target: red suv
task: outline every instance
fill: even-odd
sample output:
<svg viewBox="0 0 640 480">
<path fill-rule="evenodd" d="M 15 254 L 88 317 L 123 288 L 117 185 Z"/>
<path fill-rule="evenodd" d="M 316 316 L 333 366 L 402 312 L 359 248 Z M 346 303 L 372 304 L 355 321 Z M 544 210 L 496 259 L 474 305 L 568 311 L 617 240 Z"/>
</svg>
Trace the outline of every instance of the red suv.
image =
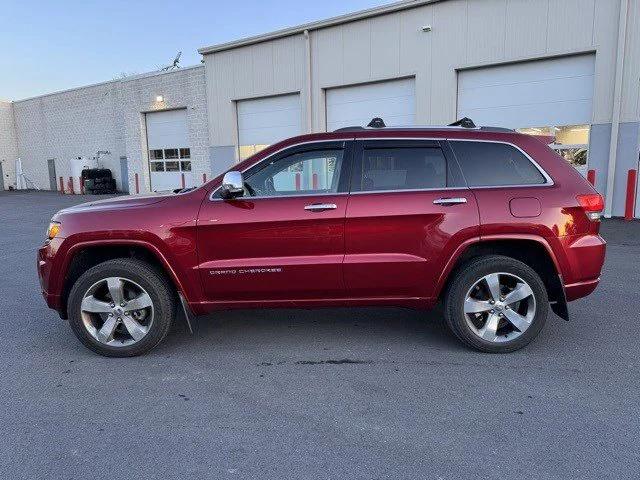
<svg viewBox="0 0 640 480">
<path fill-rule="evenodd" d="M 199 188 L 165 195 L 133 196 L 88 203 L 62 210 L 53 217 L 45 243 L 38 253 L 38 270 L 46 303 L 68 321 L 82 344 L 105 356 L 133 356 L 150 350 L 164 338 L 179 308 L 188 319 L 220 309 L 384 305 L 428 309 L 441 300 L 447 323 L 455 335 L 467 345 L 485 352 L 509 352 L 527 345 L 541 331 L 550 310 L 568 320 L 567 302 L 590 294 L 598 284 L 605 253 L 605 241 L 598 235 L 603 199 L 577 171 L 536 138 L 500 128 L 477 127 L 463 121 L 463 126 L 418 128 L 348 128 L 333 132 L 295 137 L 269 147 Z"/>
</svg>

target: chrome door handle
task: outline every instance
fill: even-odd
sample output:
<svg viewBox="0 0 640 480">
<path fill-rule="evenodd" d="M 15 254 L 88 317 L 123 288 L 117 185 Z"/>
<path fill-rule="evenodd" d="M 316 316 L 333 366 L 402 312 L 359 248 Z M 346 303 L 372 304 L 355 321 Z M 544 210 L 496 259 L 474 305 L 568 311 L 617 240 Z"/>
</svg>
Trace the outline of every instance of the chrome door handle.
<svg viewBox="0 0 640 480">
<path fill-rule="evenodd" d="M 335 204 L 323 203 L 319 203 L 317 204 L 313 204 L 307 205 L 303 208 L 306 210 L 313 211 L 317 211 L 332 210 L 337 209 L 337 205 Z"/>
<path fill-rule="evenodd" d="M 453 198 L 440 198 L 433 201 L 433 204 L 440 205 L 446 205 L 463 204 L 467 203 L 467 199 L 463 197 L 457 197 Z"/>
</svg>

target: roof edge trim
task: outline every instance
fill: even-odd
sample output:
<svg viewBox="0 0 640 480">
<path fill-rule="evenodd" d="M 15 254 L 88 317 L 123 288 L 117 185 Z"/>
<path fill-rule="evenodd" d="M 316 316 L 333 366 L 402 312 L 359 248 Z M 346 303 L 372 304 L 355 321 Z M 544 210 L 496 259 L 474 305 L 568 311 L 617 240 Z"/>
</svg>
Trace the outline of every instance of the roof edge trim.
<svg viewBox="0 0 640 480">
<path fill-rule="evenodd" d="M 274 40 L 303 33 L 306 31 L 311 31 L 364 19 L 413 8 L 428 4 L 435 3 L 444 0 L 402 0 L 393 3 L 325 19 L 254 36 L 247 37 L 225 43 L 199 48 L 198 53 L 205 55 L 263 42 Z"/>
</svg>

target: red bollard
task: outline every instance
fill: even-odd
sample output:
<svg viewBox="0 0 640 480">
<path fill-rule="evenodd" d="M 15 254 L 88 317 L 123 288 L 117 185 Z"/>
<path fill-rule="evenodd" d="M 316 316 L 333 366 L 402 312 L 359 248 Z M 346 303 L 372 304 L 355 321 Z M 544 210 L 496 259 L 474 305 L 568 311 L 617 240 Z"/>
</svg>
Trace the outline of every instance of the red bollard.
<svg viewBox="0 0 640 480">
<path fill-rule="evenodd" d="M 627 182 L 626 196 L 625 213 L 625 220 L 629 221 L 634 218 L 635 208 L 635 198 L 637 183 L 637 171 L 634 169 L 628 171 Z"/>
<path fill-rule="evenodd" d="M 317 190 L 318 188 L 318 175 L 317 173 L 313 173 L 312 178 L 312 186 L 313 190 Z"/>
<path fill-rule="evenodd" d="M 595 188 L 596 176 L 596 172 L 594 169 L 590 169 L 587 173 L 587 179 Z"/>
<path fill-rule="evenodd" d="M 60 191 L 63 195 L 65 193 L 64 184 L 64 182 L 63 177 L 59 177 L 60 187 Z"/>
<path fill-rule="evenodd" d="M 81 175 L 79 178 L 80 192 L 81 194 L 85 194 L 84 183 Z"/>
<path fill-rule="evenodd" d="M 138 173 L 135 173 L 135 193 L 138 194 L 139 192 L 139 178 Z"/>
<path fill-rule="evenodd" d="M 296 191 L 299 191 L 301 188 L 301 178 L 300 173 L 296 173 L 295 178 L 295 183 Z"/>
<path fill-rule="evenodd" d="M 76 193 L 74 192 L 73 177 L 69 177 L 68 188 L 69 186 L 69 192 L 72 194 Z"/>
</svg>

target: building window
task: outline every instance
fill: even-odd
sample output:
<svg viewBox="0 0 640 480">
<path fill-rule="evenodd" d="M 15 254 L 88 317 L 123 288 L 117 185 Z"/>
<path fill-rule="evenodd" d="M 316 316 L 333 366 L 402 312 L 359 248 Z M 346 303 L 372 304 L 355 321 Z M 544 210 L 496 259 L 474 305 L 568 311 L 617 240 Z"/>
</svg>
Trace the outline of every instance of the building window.
<svg viewBox="0 0 640 480">
<path fill-rule="evenodd" d="M 588 149 L 590 129 L 590 125 L 566 125 L 564 126 L 552 126 L 521 128 L 517 130 L 521 133 L 543 136 L 548 136 L 554 140 L 548 145 L 557 152 L 561 156 L 579 170 L 586 170 L 588 161 Z"/>
<path fill-rule="evenodd" d="M 179 162 L 175 161 L 167 161 L 169 162 L 165 162 L 165 167 L 167 172 L 175 172 L 180 171 L 179 166 Z"/>
<path fill-rule="evenodd" d="M 155 149 L 149 151 L 150 169 L 151 172 L 190 172 L 192 171 L 190 148 L 182 147 L 181 148 Z"/>
<path fill-rule="evenodd" d="M 178 155 L 178 149 L 165 149 L 164 151 L 165 159 L 175 159 L 179 158 Z"/>
</svg>

